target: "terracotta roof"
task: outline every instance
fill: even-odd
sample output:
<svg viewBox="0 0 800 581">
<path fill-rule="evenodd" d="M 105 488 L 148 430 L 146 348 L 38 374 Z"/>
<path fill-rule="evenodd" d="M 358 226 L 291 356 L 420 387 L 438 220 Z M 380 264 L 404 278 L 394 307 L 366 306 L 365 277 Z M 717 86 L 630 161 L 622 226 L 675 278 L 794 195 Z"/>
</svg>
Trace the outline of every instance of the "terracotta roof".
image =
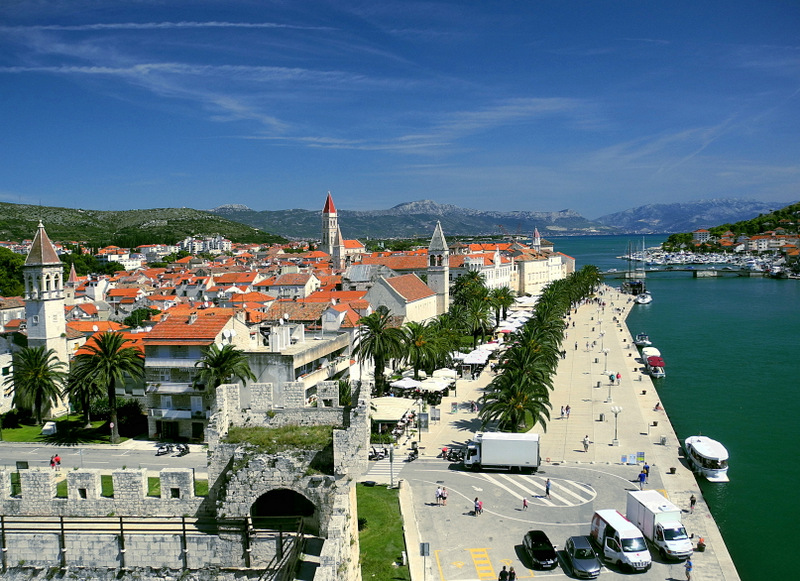
<svg viewBox="0 0 800 581">
<path fill-rule="evenodd" d="M 23 297 L 7 297 L 5 298 L 0 298 L 0 309 L 20 308 L 24 307 L 25 303 Z"/>
<path fill-rule="evenodd" d="M 301 273 L 287 273 L 278 277 L 271 286 L 304 286 L 308 282 L 312 275 Z"/>
<path fill-rule="evenodd" d="M 355 239 L 350 239 L 352 240 L 344 240 L 344 244 L 345 248 L 354 249 L 364 248 L 364 245 L 359 240 Z"/>
<path fill-rule="evenodd" d="M 47 234 L 41 221 L 40 220 L 37 232 L 34 238 L 32 245 L 25 262 L 25 265 L 39 265 L 62 264 L 55 249 Z"/>
<path fill-rule="evenodd" d="M 127 340 L 122 347 L 125 348 L 132 347 L 140 354 L 144 355 L 144 345 L 142 339 L 146 335 L 142 333 L 122 332 L 123 337 Z M 103 332 L 98 332 L 89 337 L 86 341 L 75 353 L 76 355 L 93 353 L 89 349 L 89 347 L 96 344 L 96 340 Z"/>
<path fill-rule="evenodd" d="M 86 334 L 97 332 L 114 331 L 125 329 L 126 327 L 113 321 L 67 321 L 66 324 L 67 328 Z"/>
<path fill-rule="evenodd" d="M 405 255 L 373 256 L 364 256 L 361 260 L 361 264 L 374 264 L 383 265 L 393 270 L 399 271 L 406 270 L 419 270 L 427 268 L 427 256 L 421 255 L 409 256 Z"/>
<path fill-rule="evenodd" d="M 318 321 L 329 305 L 326 303 L 311 303 L 287 300 L 282 300 L 272 304 L 265 315 L 264 320 L 278 321 L 284 314 L 289 314 L 289 322 L 297 322 L 312 323 Z"/>
<path fill-rule="evenodd" d="M 161 319 L 144 338 L 145 344 L 174 344 L 178 342 L 182 344 L 193 344 L 208 345 L 214 342 L 216 338 L 233 316 L 233 311 L 229 309 L 210 309 L 175 312 L 179 307 L 170 310 L 166 318 L 162 315 Z"/>
<path fill-rule="evenodd" d="M 408 274 L 386 279 L 387 283 L 404 298 L 409 302 L 420 300 L 435 295 L 435 292 L 428 287 L 419 277 L 414 274 Z"/>
<path fill-rule="evenodd" d="M 335 299 L 339 302 L 346 302 L 361 299 L 365 296 L 367 291 L 329 291 L 319 290 L 312 293 L 303 300 L 307 302 L 330 302 Z"/>
</svg>

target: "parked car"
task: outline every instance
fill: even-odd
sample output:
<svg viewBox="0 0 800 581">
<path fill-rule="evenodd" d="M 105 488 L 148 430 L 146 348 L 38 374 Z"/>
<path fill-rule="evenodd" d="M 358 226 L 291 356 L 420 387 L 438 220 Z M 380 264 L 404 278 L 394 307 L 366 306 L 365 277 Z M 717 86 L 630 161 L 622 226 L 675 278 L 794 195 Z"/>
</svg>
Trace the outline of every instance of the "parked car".
<svg viewBox="0 0 800 581">
<path fill-rule="evenodd" d="M 593 579 L 599 576 L 601 569 L 601 564 L 599 559 L 595 553 L 588 537 L 582 536 L 572 536 L 567 539 L 564 549 L 567 560 L 574 576 L 577 577 Z"/>
<path fill-rule="evenodd" d="M 558 562 L 555 550 L 547 535 L 542 530 L 532 530 L 525 534 L 523 541 L 523 547 L 534 568 L 550 569 L 556 567 Z"/>
</svg>

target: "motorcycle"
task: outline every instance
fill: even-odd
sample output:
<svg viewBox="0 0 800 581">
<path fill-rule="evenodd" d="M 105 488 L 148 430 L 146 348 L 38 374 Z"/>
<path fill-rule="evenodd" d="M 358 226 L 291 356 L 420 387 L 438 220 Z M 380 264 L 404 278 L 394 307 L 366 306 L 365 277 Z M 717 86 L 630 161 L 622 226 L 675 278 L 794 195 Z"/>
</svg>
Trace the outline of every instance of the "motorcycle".
<svg viewBox="0 0 800 581">
<path fill-rule="evenodd" d="M 369 460 L 374 461 L 381 460 L 386 458 L 386 450 L 383 448 L 377 449 L 373 446 L 369 454 Z"/>
<path fill-rule="evenodd" d="M 417 449 L 413 449 L 409 454 L 406 460 L 406 462 L 411 462 L 415 460 L 419 457 L 419 453 Z"/>
<path fill-rule="evenodd" d="M 176 448 L 177 450 L 177 456 L 180 457 L 189 454 L 190 452 L 189 446 L 185 444 L 177 444 Z"/>
<path fill-rule="evenodd" d="M 156 456 L 160 456 L 170 454 L 172 453 L 174 449 L 172 444 L 162 444 L 157 447 Z"/>
</svg>

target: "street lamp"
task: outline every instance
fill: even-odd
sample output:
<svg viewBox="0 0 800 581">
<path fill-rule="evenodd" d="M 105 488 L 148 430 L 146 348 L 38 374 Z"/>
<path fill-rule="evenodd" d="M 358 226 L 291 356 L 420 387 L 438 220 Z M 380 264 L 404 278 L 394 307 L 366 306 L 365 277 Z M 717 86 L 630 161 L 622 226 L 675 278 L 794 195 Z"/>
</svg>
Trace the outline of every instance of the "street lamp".
<svg viewBox="0 0 800 581">
<path fill-rule="evenodd" d="M 604 369 L 603 373 L 604 375 L 608 375 L 609 374 L 607 362 L 607 358 L 610 351 L 608 348 L 604 348 L 603 347 L 602 352 L 604 356 Z"/>
<path fill-rule="evenodd" d="M 620 406 L 612 406 L 610 411 L 614 414 L 615 420 L 615 429 L 614 438 L 612 441 L 613 446 L 619 446 L 618 435 L 618 416 L 624 409 Z"/>
<path fill-rule="evenodd" d="M 421 418 L 423 401 L 422 398 L 417 398 L 419 399 L 415 402 L 419 407 L 419 412 L 417 418 L 418 443 L 421 443 L 421 435 L 422 431 Z"/>
</svg>

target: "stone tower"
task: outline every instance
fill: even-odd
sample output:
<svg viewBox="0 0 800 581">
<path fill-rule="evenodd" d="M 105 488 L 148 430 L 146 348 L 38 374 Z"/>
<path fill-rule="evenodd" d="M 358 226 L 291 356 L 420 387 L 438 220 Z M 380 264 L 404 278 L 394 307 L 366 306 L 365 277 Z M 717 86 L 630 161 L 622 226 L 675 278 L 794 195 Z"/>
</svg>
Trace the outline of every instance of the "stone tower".
<svg viewBox="0 0 800 581">
<path fill-rule="evenodd" d="M 60 361 L 68 365 L 66 334 L 63 265 L 40 220 L 29 254 L 23 267 L 28 344 L 29 347 L 43 346 L 47 349 L 53 349 Z M 60 415 L 66 413 L 65 402 L 58 401 L 51 409 L 51 415 Z"/>
<path fill-rule="evenodd" d="M 333 256 L 338 228 L 338 218 L 336 209 L 332 199 L 331 191 L 328 191 L 327 198 L 322 213 L 322 223 L 321 250 L 329 255 Z"/>
<path fill-rule="evenodd" d="M 449 308 L 449 249 L 439 221 L 438 220 L 428 250 L 428 269 L 427 267 L 428 286 L 437 294 L 437 314 L 445 313 Z"/>
</svg>

